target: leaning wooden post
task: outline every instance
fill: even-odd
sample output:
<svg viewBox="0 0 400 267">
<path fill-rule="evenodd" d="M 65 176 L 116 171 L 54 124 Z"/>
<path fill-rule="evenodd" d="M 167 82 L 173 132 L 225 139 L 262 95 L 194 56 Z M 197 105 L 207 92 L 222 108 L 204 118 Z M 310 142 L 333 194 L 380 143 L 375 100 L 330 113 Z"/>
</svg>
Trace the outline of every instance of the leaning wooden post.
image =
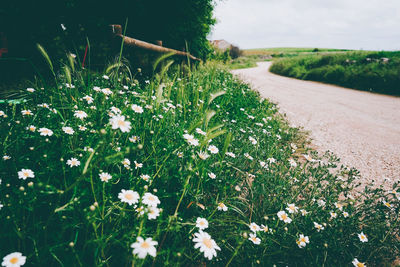
<svg viewBox="0 0 400 267">
<path fill-rule="evenodd" d="M 136 47 L 147 50 L 160 53 L 174 53 L 176 56 L 187 57 L 195 61 L 201 61 L 201 60 L 186 52 L 181 51 L 164 47 L 162 46 L 153 44 L 146 42 L 133 38 L 125 36 L 122 35 L 122 29 L 121 25 L 117 25 L 113 24 L 114 25 L 110 25 L 110 29 L 113 36 L 116 37 L 122 38 L 125 45 L 133 47 Z"/>
</svg>

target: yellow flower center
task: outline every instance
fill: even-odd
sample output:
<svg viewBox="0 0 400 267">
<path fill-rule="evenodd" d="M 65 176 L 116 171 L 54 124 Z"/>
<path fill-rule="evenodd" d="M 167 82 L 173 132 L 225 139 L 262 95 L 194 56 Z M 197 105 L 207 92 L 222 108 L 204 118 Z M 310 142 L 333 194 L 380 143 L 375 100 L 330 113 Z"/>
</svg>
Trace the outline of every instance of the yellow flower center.
<svg viewBox="0 0 400 267">
<path fill-rule="evenodd" d="M 148 244 L 145 240 L 141 245 L 142 248 L 146 249 L 150 247 L 149 242 Z"/>
<path fill-rule="evenodd" d="M 11 265 L 12 264 L 16 264 L 17 263 L 19 259 L 16 257 L 12 258 L 10 260 Z"/>
<path fill-rule="evenodd" d="M 27 176 L 28 178 L 29 174 L 28 172 L 24 172 L 23 174 L 26 178 Z"/>
<path fill-rule="evenodd" d="M 154 201 L 156 199 L 152 196 L 149 196 L 148 200 L 150 201 Z"/>
<path fill-rule="evenodd" d="M 125 122 L 121 120 L 118 121 L 118 126 L 124 126 Z"/>
<path fill-rule="evenodd" d="M 357 267 L 365 267 L 365 264 L 363 263 L 359 263 L 361 262 L 357 263 Z"/>
<path fill-rule="evenodd" d="M 282 217 L 283 220 L 286 220 L 287 219 L 287 215 L 285 214 L 283 214 Z"/>
<path fill-rule="evenodd" d="M 306 242 L 305 238 L 301 238 L 300 241 L 300 242 L 304 242 L 305 243 Z"/>
<path fill-rule="evenodd" d="M 203 239 L 203 243 L 207 248 L 211 249 L 212 248 L 212 244 L 211 239 L 205 238 Z"/>
<path fill-rule="evenodd" d="M 133 195 L 130 193 L 129 193 L 125 195 L 126 199 L 131 200 L 133 199 Z"/>
</svg>

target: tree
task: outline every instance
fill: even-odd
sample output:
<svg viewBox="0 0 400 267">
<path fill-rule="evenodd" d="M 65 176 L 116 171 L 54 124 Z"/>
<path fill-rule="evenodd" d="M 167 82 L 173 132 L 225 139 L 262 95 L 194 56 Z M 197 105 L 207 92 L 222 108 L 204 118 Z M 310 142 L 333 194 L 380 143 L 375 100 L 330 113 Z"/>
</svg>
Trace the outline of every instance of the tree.
<svg viewBox="0 0 400 267">
<path fill-rule="evenodd" d="M 36 43 L 42 43 L 51 53 L 60 50 L 60 46 L 65 46 L 65 50 L 75 50 L 80 53 L 84 50 L 87 36 L 90 40 L 92 48 L 92 55 L 102 55 L 109 50 L 107 42 L 107 24 L 119 24 L 124 25 L 128 21 L 127 31 L 126 35 L 149 42 L 156 40 L 163 40 L 164 46 L 180 50 L 186 49 L 186 44 L 192 54 L 198 57 L 205 58 L 210 51 L 209 45 L 206 37 L 215 21 L 211 15 L 215 4 L 214 0 L 197 0 L 193 1 L 185 0 L 116 0 L 112 1 L 100 0 L 40 0 L 36 1 L 26 0 L 4 0 L 0 8 L 1 20 L 0 32 L 5 32 L 9 42 L 9 52 L 11 56 L 31 57 L 34 53 Z M 67 28 L 65 32 L 61 27 L 61 23 Z"/>
</svg>

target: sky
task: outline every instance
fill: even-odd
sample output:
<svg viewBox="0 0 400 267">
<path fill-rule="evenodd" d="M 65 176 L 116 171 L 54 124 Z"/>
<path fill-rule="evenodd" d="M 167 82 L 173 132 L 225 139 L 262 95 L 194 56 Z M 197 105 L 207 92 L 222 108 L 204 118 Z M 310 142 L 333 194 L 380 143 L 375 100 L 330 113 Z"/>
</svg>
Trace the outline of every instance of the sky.
<svg viewBox="0 0 400 267">
<path fill-rule="evenodd" d="M 216 0 L 217 5 L 213 14 L 217 21 L 209 38 L 213 40 L 223 39 L 238 46 L 242 49 L 276 47 L 309 47 L 355 49 L 372 50 L 400 50 L 400 0 Z"/>
</svg>

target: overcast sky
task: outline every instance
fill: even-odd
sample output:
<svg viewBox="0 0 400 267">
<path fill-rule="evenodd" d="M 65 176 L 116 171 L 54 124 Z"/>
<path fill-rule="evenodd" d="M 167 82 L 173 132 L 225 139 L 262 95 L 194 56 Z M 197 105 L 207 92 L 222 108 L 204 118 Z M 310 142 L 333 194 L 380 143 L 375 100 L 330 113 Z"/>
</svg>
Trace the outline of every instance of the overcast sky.
<svg viewBox="0 0 400 267">
<path fill-rule="evenodd" d="M 338 48 L 373 50 L 400 50 L 400 0 L 221 0 L 217 0 L 217 6 L 214 12 L 217 22 L 210 37 L 212 39 L 224 39 L 242 48 L 287 47 L 305 47 Z"/>
</svg>

